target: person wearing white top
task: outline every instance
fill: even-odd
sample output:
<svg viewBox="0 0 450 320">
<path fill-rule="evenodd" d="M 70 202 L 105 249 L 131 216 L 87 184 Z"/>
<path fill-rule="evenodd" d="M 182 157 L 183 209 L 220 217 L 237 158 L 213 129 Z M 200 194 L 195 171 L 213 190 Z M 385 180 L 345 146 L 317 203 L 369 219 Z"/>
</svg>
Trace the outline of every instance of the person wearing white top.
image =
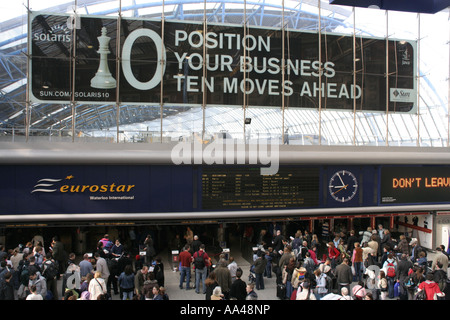
<svg viewBox="0 0 450 320">
<path fill-rule="evenodd" d="M 35 285 L 32 285 L 30 288 L 31 293 L 27 295 L 26 300 L 43 300 L 43 299 L 42 295 L 37 293 L 37 289 Z"/>
<path fill-rule="evenodd" d="M 90 296 L 90 300 L 97 300 L 98 296 L 102 294 L 106 294 L 107 290 L 105 281 L 101 276 L 101 272 L 97 271 L 96 273 L 95 271 L 94 279 L 92 279 L 89 283 L 88 292 L 89 290 Z"/>
<path fill-rule="evenodd" d="M 342 299 L 341 297 L 339 300 L 353 300 L 353 298 L 349 295 L 349 291 L 346 287 L 342 287 L 341 290 Z"/>
</svg>

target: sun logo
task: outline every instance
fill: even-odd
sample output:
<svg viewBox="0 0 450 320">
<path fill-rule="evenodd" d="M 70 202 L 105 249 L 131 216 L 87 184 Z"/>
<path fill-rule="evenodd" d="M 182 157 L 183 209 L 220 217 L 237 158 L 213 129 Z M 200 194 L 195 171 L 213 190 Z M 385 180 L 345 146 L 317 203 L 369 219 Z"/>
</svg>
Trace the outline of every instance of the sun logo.
<svg viewBox="0 0 450 320">
<path fill-rule="evenodd" d="M 33 34 L 33 40 L 35 41 L 54 42 L 70 42 L 71 40 L 71 30 L 70 30 L 63 24 L 57 24 L 50 27 L 50 30 L 44 29 L 41 30 L 41 32 L 37 32 Z"/>
</svg>

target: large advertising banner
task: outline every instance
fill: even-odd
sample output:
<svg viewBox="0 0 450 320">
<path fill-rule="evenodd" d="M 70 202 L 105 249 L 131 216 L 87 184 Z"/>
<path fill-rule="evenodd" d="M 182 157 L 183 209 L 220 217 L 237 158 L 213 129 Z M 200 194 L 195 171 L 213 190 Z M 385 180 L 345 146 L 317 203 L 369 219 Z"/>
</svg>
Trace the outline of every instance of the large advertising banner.
<svg viewBox="0 0 450 320">
<path fill-rule="evenodd" d="M 244 102 L 251 107 L 281 107 L 284 99 L 285 107 L 316 109 L 321 105 L 323 109 L 340 110 L 353 110 L 362 111 L 386 112 L 388 99 L 388 112 L 416 112 L 416 42 L 362 37 L 357 37 L 355 57 L 353 53 L 353 39 L 352 35 L 324 34 L 320 37 L 322 52 L 319 56 L 319 38 L 317 33 L 286 30 L 284 51 L 281 29 L 255 27 L 245 28 L 241 25 L 207 24 L 205 31 L 202 23 L 179 21 L 169 21 L 89 16 L 79 16 L 75 25 L 68 23 L 72 21 L 70 15 L 58 15 L 35 12 L 31 14 L 29 38 L 31 45 L 30 97 L 33 102 L 44 102 L 67 103 L 73 100 L 82 103 L 114 103 L 152 105 L 189 106 L 209 105 L 242 107 Z M 386 87 L 386 71 L 390 76 Z M 356 67 L 355 80 L 353 70 L 354 60 Z"/>
</svg>

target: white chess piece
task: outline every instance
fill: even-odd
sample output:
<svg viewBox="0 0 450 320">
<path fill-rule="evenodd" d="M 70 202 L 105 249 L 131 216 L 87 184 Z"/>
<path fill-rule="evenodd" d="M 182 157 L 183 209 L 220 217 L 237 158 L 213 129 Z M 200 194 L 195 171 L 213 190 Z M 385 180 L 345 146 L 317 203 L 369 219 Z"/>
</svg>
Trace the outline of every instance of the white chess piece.
<svg viewBox="0 0 450 320">
<path fill-rule="evenodd" d="M 94 78 L 91 79 L 91 87 L 96 88 L 105 89 L 109 89 L 116 88 L 116 80 L 112 76 L 108 66 L 107 56 L 110 52 L 108 49 L 108 45 L 111 38 L 105 35 L 107 31 L 104 26 L 101 31 L 101 35 L 98 39 L 99 43 L 99 50 L 97 51 L 100 55 L 100 62 L 99 67 L 96 74 Z"/>
</svg>

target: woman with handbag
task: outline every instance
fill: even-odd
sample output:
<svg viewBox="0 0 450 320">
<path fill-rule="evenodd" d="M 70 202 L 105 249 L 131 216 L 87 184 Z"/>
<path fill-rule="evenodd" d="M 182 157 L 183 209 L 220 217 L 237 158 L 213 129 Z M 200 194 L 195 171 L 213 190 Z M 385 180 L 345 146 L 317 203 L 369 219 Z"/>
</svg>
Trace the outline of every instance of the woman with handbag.
<svg viewBox="0 0 450 320">
<path fill-rule="evenodd" d="M 388 295 L 388 282 L 384 271 L 382 270 L 380 270 L 379 277 L 380 279 L 378 285 L 379 287 L 381 300 L 386 300 L 386 299 Z"/>
<path fill-rule="evenodd" d="M 413 269 L 414 271 L 409 277 L 406 281 L 406 284 L 408 296 L 408 300 L 414 300 L 414 299 L 416 292 L 417 287 L 421 282 L 425 281 L 424 272 L 423 268 L 415 265 Z"/>
<path fill-rule="evenodd" d="M 94 273 L 94 279 L 93 279 L 89 282 L 89 286 L 88 290 L 90 295 L 90 300 L 97 300 L 98 296 L 107 294 L 106 284 L 105 280 L 101 277 L 101 273 L 102 272 L 98 271 Z"/>
</svg>

